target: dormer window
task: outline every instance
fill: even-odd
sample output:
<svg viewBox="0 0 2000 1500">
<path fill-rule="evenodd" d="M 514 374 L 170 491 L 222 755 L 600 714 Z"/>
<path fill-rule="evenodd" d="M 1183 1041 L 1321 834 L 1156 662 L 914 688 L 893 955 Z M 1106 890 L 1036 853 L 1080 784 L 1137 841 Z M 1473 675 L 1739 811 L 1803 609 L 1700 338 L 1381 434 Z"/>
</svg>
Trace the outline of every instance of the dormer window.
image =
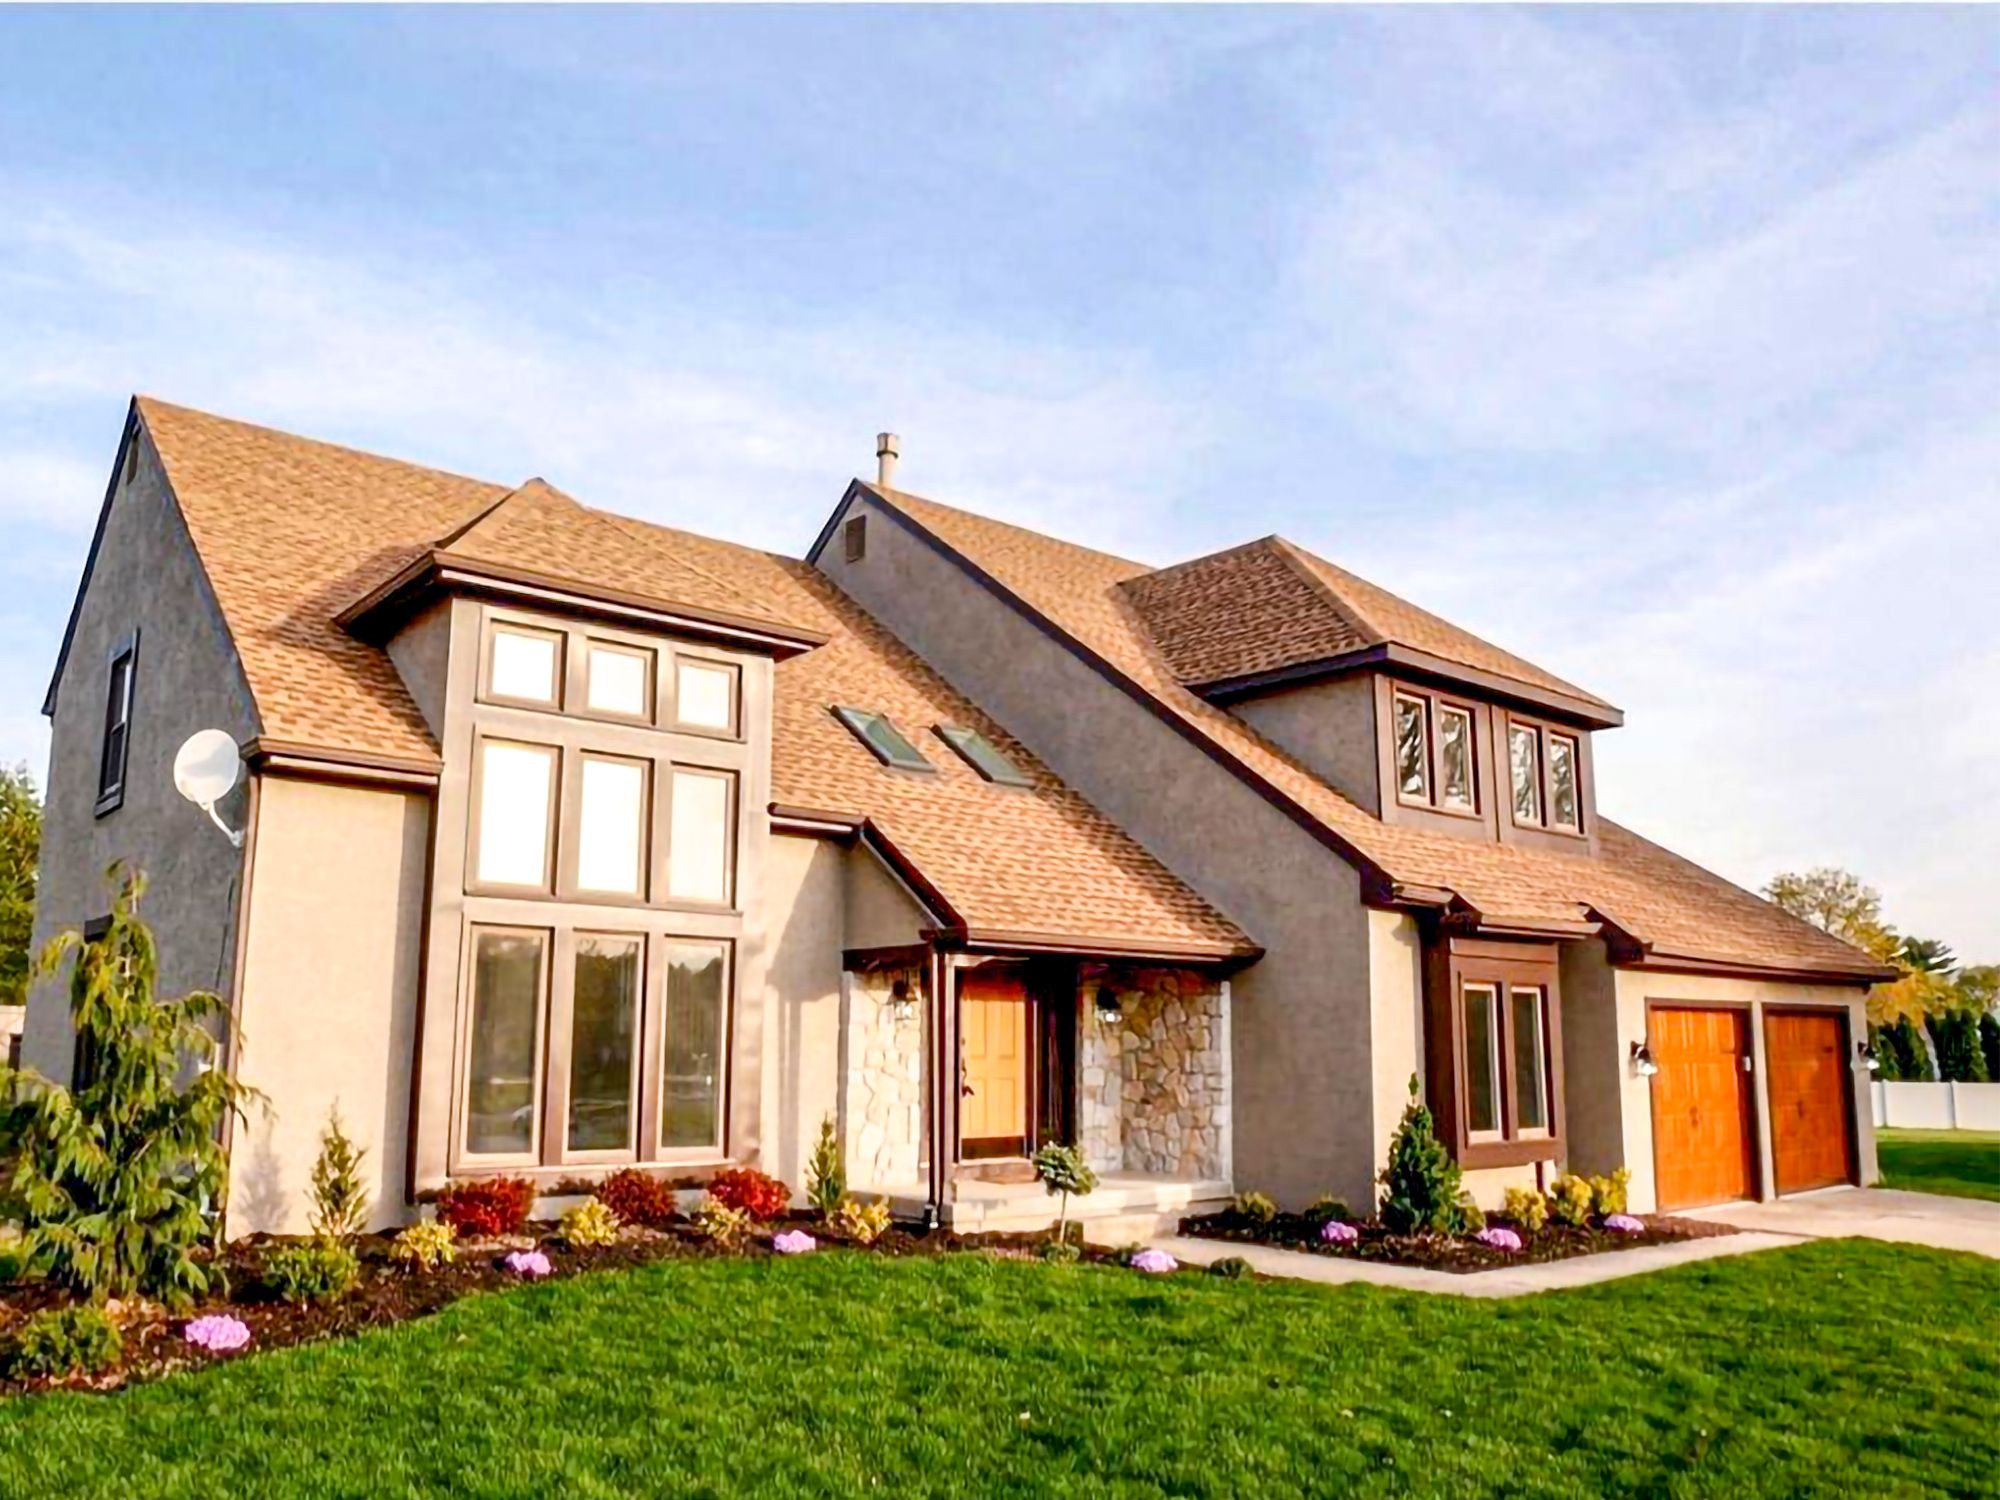
<svg viewBox="0 0 2000 1500">
<path fill-rule="evenodd" d="M 1578 735 L 1509 717 L 1508 725 L 1509 763 L 1512 817 L 1515 824 L 1571 833 L 1582 833 L 1581 747 Z"/>
<path fill-rule="evenodd" d="M 1401 802 L 1469 815 L 1477 812 L 1475 739 L 1473 712 L 1469 706 L 1400 687 L 1394 692 L 1395 769 L 1398 798 Z"/>
<path fill-rule="evenodd" d="M 1003 786 L 1026 787 L 1032 784 L 1030 779 L 985 736 L 977 731 L 958 726 L 937 725 L 936 733 L 986 780 Z"/>
<path fill-rule="evenodd" d="M 885 715 L 867 710 L 837 705 L 832 712 L 884 764 L 901 770 L 934 772 L 934 766 L 896 727 Z"/>
</svg>

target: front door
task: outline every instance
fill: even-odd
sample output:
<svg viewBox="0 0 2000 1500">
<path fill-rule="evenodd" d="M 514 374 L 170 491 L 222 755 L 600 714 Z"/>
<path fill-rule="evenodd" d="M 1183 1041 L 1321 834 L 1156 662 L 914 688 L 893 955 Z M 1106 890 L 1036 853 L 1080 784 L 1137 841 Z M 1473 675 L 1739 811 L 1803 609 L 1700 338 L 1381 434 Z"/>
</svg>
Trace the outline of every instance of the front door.
<svg viewBox="0 0 2000 1500">
<path fill-rule="evenodd" d="M 1023 1155 L 1027 1149 L 1029 1029 L 1029 1006 L 1025 982 L 1017 972 L 979 969 L 962 974 L 959 985 L 963 1064 L 960 1115 L 961 1158 L 966 1160 Z"/>
<path fill-rule="evenodd" d="M 1662 1211 L 1744 1199 L 1755 1196 L 1755 1139 L 1752 1113 L 1750 1032 L 1747 1014 L 1731 1008 L 1658 1006 L 1649 1011 L 1649 1040 L 1658 1071 L 1651 1081 L 1658 1204 Z"/>
<path fill-rule="evenodd" d="M 1849 1103 L 1852 1091 L 1842 1016 L 1831 1013 L 1767 1009 L 1765 1024 L 1774 1179 L 1777 1192 L 1783 1194 L 1852 1181 Z"/>
</svg>

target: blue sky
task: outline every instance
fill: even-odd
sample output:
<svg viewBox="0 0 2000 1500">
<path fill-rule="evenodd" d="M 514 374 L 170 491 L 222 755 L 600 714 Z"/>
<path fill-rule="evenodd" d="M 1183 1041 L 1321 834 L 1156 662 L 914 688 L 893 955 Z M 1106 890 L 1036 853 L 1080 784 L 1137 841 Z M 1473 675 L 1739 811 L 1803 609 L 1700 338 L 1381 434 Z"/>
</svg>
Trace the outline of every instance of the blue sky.
<svg viewBox="0 0 2000 1500">
<path fill-rule="evenodd" d="M 782 550 L 802 550 L 883 427 L 904 435 L 904 481 L 918 491 L 1158 563 L 1278 531 L 1567 675 L 1626 707 L 1628 727 L 1600 737 L 1601 802 L 1612 815 L 1747 884 L 1810 863 L 1846 864 L 1883 888 L 1896 923 L 2000 961 L 2000 13 L 1993 10 L 1154 10 L 322 11 L 0 10 L 0 759 L 46 760 L 39 701 L 132 390 L 505 481 L 539 473 L 590 501 Z"/>
</svg>

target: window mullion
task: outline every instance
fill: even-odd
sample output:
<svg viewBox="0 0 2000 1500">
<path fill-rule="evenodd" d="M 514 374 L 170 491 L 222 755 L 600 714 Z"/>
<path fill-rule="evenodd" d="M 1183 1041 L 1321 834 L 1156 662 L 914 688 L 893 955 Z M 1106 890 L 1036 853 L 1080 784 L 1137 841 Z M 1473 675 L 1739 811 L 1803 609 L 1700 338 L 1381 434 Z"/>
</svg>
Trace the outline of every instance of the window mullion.
<svg viewBox="0 0 2000 1500">
<path fill-rule="evenodd" d="M 575 932 L 566 926 L 555 930 L 551 956 L 552 970 L 548 987 L 548 1011 L 543 1059 L 543 1108 L 539 1160 L 544 1165 L 560 1165 L 566 1153 L 575 969 L 577 945 Z"/>
</svg>

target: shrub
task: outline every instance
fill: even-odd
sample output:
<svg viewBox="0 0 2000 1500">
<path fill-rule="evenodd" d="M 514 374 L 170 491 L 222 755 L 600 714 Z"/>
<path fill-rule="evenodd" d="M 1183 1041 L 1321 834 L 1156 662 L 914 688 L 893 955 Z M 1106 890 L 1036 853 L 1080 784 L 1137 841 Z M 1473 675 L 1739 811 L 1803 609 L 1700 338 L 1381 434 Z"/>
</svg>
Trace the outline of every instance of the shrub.
<svg viewBox="0 0 2000 1500">
<path fill-rule="evenodd" d="M 1981 1015 L 1978 1028 L 1981 1050 L 1989 1080 L 2000 1084 L 2000 1018 L 1989 1012 Z"/>
<path fill-rule="evenodd" d="M 1988 1081 L 1977 1025 L 1972 1013 L 1962 1008 L 1926 1016 L 1925 1023 L 1936 1049 L 1938 1078 L 1942 1081 L 1971 1083 Z"/>
<path fill-rule="evenodd" d="M 1594 1176 L 1589 1179 L 1593 1211 L 1599 1217 L 1625 1214 L 1628 1201 L 1628 1190 L 1631 1174 L 1629 1169 L 1621 1167 L 1608 1176 Z"/>
<path fill-rule="evenodd" d="M 622 1223 L 653 1228 L 663 1227 L 678 1216 L 678 1201 L 674 1190 L 666 1180 L 634 1168 L 625 1168 L 611 1174 L 598 1185 L 595 1196 L 614 1212 Z"/>
<path fill-rule="evenodd" d="M 846 1185 L 842 1155 L 832 1119 L 826 1116 L 822 1121 L 818 1138 L 807 1168 L 807 1199 L 824 1216 L 831 1216 L 841 1204 L 846 1192 Z"/>
<path fill-rule="evenodd" d="M 1304 1216 L 1309 1223 L 1315 1226 L 1338 1221 L 1345 1222 L 1352 1218 L 1350 1207 L 1344 1199 L 1334 1195 L 1328 1194 L 1319 1196 L 1308 1207 Z"/>
<path fill-rule="evenodd" d="M 708 1191 L 710 1197 L 729 1207 L 741 1210 L 755 1220 L 768 1221 L 783 1215 L 790 1207 L 791 1191 L 782 1181 L 754 1169 L 738 1167 L 718 1172 L 710 1181 Z"/>
<path fill-rule="evenodd" d="M 1254 1274 L 1253 1269 L 1248 1261 L 1240 1257 L 1224 1257 L 1212 1263 L 1208 1268 L 1209 1274 L 1224 1279 L 1239 1280 L 1251 1278 Z"/>
<path fill-rule="evenodd" d="M 888 1229 L 891 1219 L 889 1200 L 885 1196 L 868 1205 L 853 1197 L 845 1197 L 834 1211 L 830 1222 L 837 1232 L 861 1245 L 870 1245 Z"/>
<path fill-rule="evenodd" d="M 73 1374 L 100 1375 L 117 1363 L 122 1353 L 122 1334 L 102 1308 L 88 1303 L 44 1310 L 29 1318 L 8 1340 L 0 1359 L 8 1373 L 17 1379 L 58 1378 Z"/>
<path fill-rule="evenodd" d="M 1915 1019 L 1905 1014 L 1885 1029 L 1884 1034 L 1897 1052 L 1899 1078 L 1907 1081 L 1930 1082 L 1936 1078 L 1929 1048 Z"/>
<path fill-rule="evenodd" d="M 456 1230 L 451 1223 L 441 1220 L 414 1223 L 400 1231 L 393 1240 L 389 1253 L 391 1261 L 409 1271 L 431 1271 L 456 1260 Z"/>
<path fill-rule="evenodd" d="M 1097 1175 L 1076 1147 L 1052 1142 L 1038 1150 L 1031 1161 L 1047 1193 L 1060 1196 L 1059 1217 L 1055 1235 L 1059 1241 L 1067 1243 L 1067 1206 L 1070 1195 L 1088 1196 L 1098 1185 Z"/>
<path fill-rule="evenodd" d="M 1460 1170 L 1436 1135 L 1432 1116 L 1419 1097 L 1417 1078 L 1413 1075 L 1409 1084 L 1410 1099 L 1392 1141 L 1387 1162 L 1379 1180 L 1383 1190 L 1380 1213 L 1384 1226 L 1396 1234 L 1457 1233 L 1465 1223 Z"/>
<path fill-rule="evenodd" d="M 712 1193 L 705 1197 L 693 1216 L 694 1227 L 701 1236 L 723 1247 L 733 1248 L 740 1244 L 749 1233 L 753 1220 L 749 1212 L 725 1202 Z"/>
<path fill-rule="evenodd" d="M 326 1303 L 338 1300 L 355 1286 L 360 1274 L 359 1262 L 352 1249 L 337 1241 L 315 1240 L 269 1247 L 263 1255 L 259 1273 L 260 1283 L 269 1294 L 289 1304 Z"/>
<path fill-rule="evenodd" d="M 1278 1207 L 1274 1200 L 1264 1193 L 1252 1190 L 1237 1194 L 1232 1201 L 1233 1211 L 1238 1215 L 1259 1224 L 1269 1224 L 1277 1217 Z"/>
<path fill-rule="evenodd" d="M 561 1238 L 574 1248 L 610 1245 L 618 1241 L 621 1224 L 615 1212 L 599 1198 L 594 1197 L 571 1207 L 563 1213 L 560 1223 Z"/>
<path fill-rule="evenodd" d="M 525 1178 L 496 1176 L 448 1184 L 436 1197 L 436 1216 L 455 1227 L 461 1238 L 480 1238 L 518 1234 L 526 1222 L 535 1197 L 534 1185 Z"/>
<path fill-rule="evenodd" d="M 1042 1242 L 1037 1247 L 1037 1255 L 1046 1263 L 1067 1265 L 1076 1263 L 1081 1257 L 1080 1247 L 1064 1238 L 1053 1238 Z"/>
<path fill-rule="evenodd" d="M 1541 1232 L 1547 1226 L 1549 1215 L 1549 1204 L 1540 1191 L 1530 1188 L 1508 1188 L 1504 1193 L 1502 1214 L 1522 1230 L 1532 1234 Z"/>
<path fill-rule="evenodd" d="M 178 1307 L 219 1287 L 219 1267 L 195 1255 L 210 1233 L 209 1208 L 221 1199 L 227 1179 L 220 1126 L 256 1095 L 216 1063 L 229 1012 L 221 998 L 202 991 L 171 1000 L 156 997 L 157 956 L 153 936 L 137 912 L 145 878 L 114 865 L 111 875 L 121 882 L 105 931 L 90 943 L 70 932 L 50 943 L 38 961 L 39 972 L 52 974 L 70 957 L 69 1009 L 85 1067 L 66 1089 L 30 1073 L 10 1073 L 0 1096 L 0 1158 L 13 1162 L 9 1194 L 23 1223 L 22 1252 L 57 1284 L 90 1298 L 144 1296 Z"/>
<path fill-rule="evenodd" d="M 370 1204 L 359 1170 L 366 1151 L 356 1147 L 345 1134 L 337 1106 L 331 1110 L 321 1137 L 321 1146 L 311 1174 L 311 1225 L 314 1233 L 326 1239 L 345 1240 L 357 1235 L 365 1228 Z"/>
<path fill-rule="evenodd" d="M 1488 1225 L 1483 1211 L 1468 1193 L 1461 1192 L 1457 1205 L 1458 1233 L 1475 1233 L 1484 1231 Z"/>
<path fill-rule="evenodd" d="M 1556 1179 L 1550 1188 L 1548 1197 L 1550 1213 L 1556 1222 L 1567 1227 L 1580 1228 L 1587 1226 L 1592 1211 L 1594 1195 L 1589 1179 L 1565 1174 Z"/>
</svg>

